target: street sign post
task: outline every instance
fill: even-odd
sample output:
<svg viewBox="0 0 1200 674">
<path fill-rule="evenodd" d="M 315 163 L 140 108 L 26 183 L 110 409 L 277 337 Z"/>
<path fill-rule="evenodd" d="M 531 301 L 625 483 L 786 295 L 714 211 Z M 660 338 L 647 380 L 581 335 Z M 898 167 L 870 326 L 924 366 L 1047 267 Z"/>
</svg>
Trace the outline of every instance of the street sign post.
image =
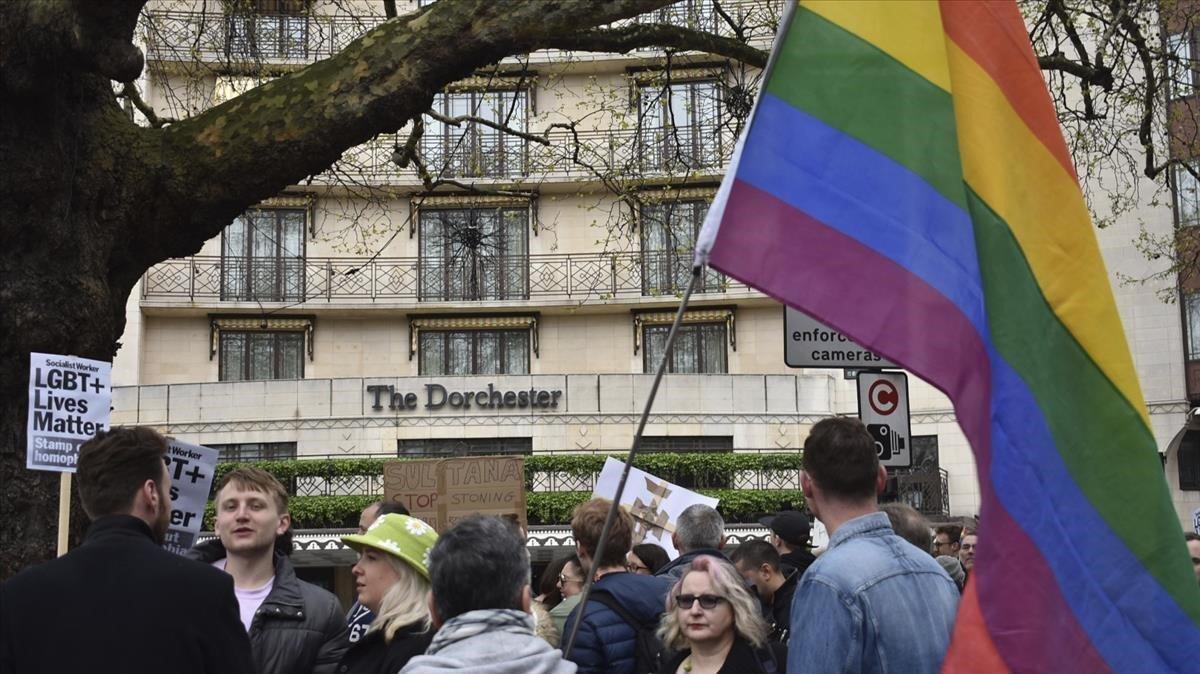
<svg viewBox="0 0 1200 674">
<path fill-rule="evenodd" d="M 794 368 L 870 368 L 897 367 L 895 364 L 860 346 L 839 332 L 831 329 L 805 314 L 789 307 L 785 307 L 785 364 Z"/>
<path fill-rule="evenodd" d="M 859 415 L 874 441 L 881 464 L 887 467 L 902 468 L 911 468 L 912 459 L 907 377 L 904 373 L 886 372 L 861 372 L 858 376 Z"/>
</svg>

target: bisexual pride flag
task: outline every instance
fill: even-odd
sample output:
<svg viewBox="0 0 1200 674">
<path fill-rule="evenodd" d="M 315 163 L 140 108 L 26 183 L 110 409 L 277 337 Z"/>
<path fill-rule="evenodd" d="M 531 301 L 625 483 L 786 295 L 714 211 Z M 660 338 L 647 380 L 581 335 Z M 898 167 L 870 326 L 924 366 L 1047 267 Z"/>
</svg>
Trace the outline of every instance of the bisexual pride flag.
<svg viewBox="0 0 1200 674">
<path fill-rule="evenodd" d="M 1168 493 L 1149 420 L 1077 177 L 1015 2 L 934 2 L 801 2 L 780 37 L 754 115 L 698 240 L 697 263 L 706 263 L 815 317 L 920 376 L 948 394 L 975 455 L 982 498 L 978 552 L 944 668 L 951 672 L 1200 672 L 1200 594 Z"/>
</svg>

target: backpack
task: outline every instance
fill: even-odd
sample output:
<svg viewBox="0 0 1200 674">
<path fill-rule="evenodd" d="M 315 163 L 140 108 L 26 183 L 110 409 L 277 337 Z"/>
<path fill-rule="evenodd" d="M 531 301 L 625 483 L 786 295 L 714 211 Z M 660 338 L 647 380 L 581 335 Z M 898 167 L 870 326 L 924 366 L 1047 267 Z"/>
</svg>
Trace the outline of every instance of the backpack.
<svg viewBox="0 0 1200 674">
<path fill-rule="evenodd" d="M 658 672 L 667 650 L 656 634 L 657 620 L 646 626 L 626 610 L 612 594 L 604 590 L 593 589 L 588 602 L 594 601 L 614 611 L 618 617 L 635 630 L 635 674 L 653 674 Z"/>
</svg>

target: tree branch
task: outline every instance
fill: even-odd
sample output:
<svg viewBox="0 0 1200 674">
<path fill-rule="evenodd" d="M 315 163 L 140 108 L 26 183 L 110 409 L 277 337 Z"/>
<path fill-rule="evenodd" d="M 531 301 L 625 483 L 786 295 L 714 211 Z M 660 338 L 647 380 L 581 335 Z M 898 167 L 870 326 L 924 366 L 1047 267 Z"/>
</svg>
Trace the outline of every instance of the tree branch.
<svg viewBox="0 0 1200 674">
<path fill-rule="evenodd" d="M 142 98 L 133 82 L 125 82 L 117 96 L 125 98 L 131 102 L 139 112 L 143 114 L 152 127 L 156 128 L 160 128 L 178 121 L 177 119 L 169 117 L 159 117 L 155 112 Z"/>
<path fill-rule="evenodd" d="M 473 115 L 464 115 L 449 117 L 430 109 L 423 114 L 443 123 L 458 127 L 465 122 L 471 122 L 497 130 L 507 134 L 544 145 L 549 147 L 550 141 L 543 136 L 529 133 L 493 121 L 486 118 Z"/>
<path fill-rule="evenodd" d="M 737 40 L 681 27 L 662 24 L 646 24 L 607 29 L 599 29 L 563 34 L 547 41 L 546 47 L 572 51 L 588 51 L 612 53 L 626 53 L 640 48 L 653 47 L 669 48 L 681 51 L 696 51 L 729 58 L 763 69 L 767 61 L 768 53 Z"/>
</svg>

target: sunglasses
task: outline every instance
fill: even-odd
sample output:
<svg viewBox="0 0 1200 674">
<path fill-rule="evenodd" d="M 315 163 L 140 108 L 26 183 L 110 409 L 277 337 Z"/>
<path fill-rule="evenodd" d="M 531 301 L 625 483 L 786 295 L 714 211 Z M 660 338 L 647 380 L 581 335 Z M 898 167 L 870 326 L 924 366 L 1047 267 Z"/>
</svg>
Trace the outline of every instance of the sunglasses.
<svg viewBox="0 0 1200 674">
<path fill-rule="evenodd" d="M 694 595 L 683 594 L 675 596 L 679 608 L 687 610 L 692 608 L 695 602 L 699 601 L 700 606 L 704 609 L 713 609 L 721 602 L 726 601 L 725 597 L 713 595 Z"/>
<path fill-rule="evenodd" d="M 560 574 L 558 577 L 558 581 L 562 583 L 582 583 L 584 579 L 577 579 L 568 577 L 564 574 Z"/>
</svg>

